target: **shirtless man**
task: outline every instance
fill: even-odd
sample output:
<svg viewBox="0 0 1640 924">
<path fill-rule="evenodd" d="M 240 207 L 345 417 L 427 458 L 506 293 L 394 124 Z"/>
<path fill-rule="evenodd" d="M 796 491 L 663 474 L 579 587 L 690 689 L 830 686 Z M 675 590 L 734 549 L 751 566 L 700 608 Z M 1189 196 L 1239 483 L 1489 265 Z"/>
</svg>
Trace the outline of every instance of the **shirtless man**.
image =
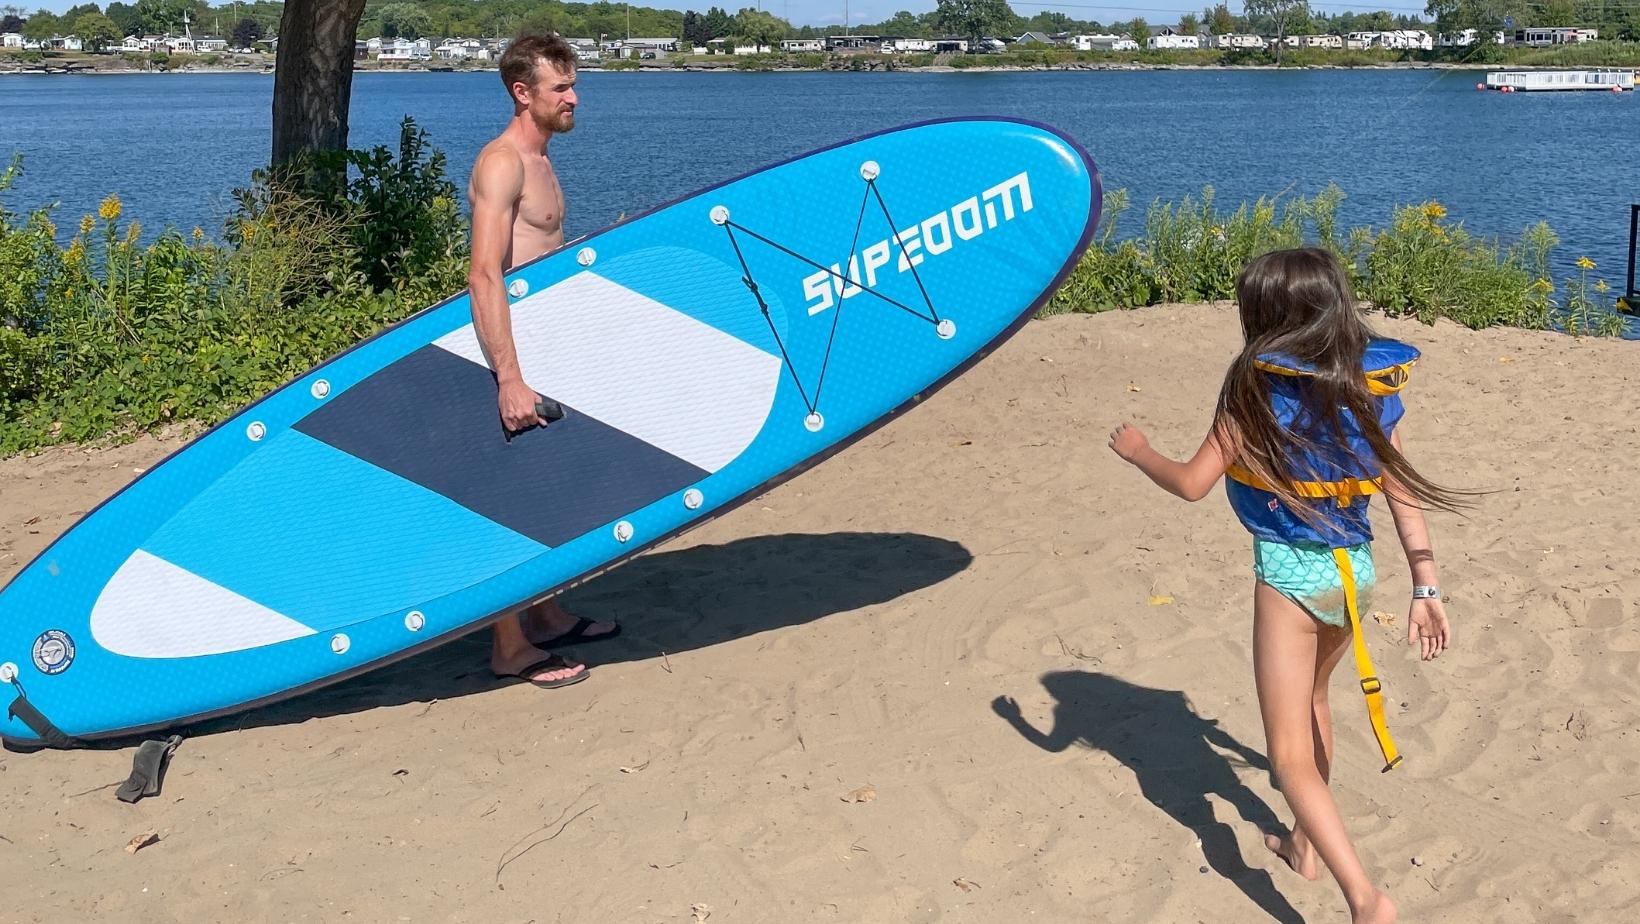
<svg viewBox="0 0 1640 924">
<path fill-rule="evenodd" d="M 536 413 L 536 393 L 525 383 L 515 349 L 504 277 L 506 270 L 563 246 L 564 197 L 546 150 L 554 135 L 572 130 L 576 104 L 576 58 L 573 48 L 559 36 L 529 36 L 515 40 L 499 60 L 500 73 L 514 104 L 514 115 L 505 130 L 478 154 L 468 193 L 473 209 L 472 258 L 469 280 L 474 326 L 498 385 L 498 408 L 503 425 L 512 432 L 546 424 Z M 620 626 L 571 617 L 552 599 L 500 618 L 495 627 L 490 667 L 498 677 L 520 677 L 542 687 L 563 686 L 586 679 L 586 665 L 543 650 L 551 645 L 602 640 L 617 636 Z"/>
</svg>

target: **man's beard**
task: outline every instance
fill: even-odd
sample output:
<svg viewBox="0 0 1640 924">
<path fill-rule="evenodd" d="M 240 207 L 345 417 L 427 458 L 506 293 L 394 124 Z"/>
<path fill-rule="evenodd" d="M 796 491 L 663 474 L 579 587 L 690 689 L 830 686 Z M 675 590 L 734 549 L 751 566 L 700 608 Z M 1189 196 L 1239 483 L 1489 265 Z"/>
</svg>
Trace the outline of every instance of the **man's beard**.
<svg viewBox="0 0 1640 924">
<path fill-rule="evenodd" d="M 557 134 L 570 132 L 574 127 L 574 110 L 553 113 L 547 119 L 538 121 L 538 128 Z"/>
</svg>

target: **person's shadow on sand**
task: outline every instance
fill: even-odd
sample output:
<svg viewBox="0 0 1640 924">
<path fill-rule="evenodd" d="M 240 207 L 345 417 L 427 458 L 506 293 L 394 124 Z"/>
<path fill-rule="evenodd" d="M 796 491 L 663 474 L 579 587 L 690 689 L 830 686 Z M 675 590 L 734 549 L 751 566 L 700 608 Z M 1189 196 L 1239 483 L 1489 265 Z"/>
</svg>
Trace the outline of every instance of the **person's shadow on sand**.
<svg viewBox="0 0 1640 924">
<path fill-rule="evenodd" d="M 1056 754 L 1076 743 L 1107 752 L 1135 772 L 1143 796 L 1200 838 L 1207 864 L 1278 921 L 1302 924 L 1303 918 L 1277 890 L 1267 872 L 1244 865 L 1231 827 L 1215 819 L 1207 797 L 1214 794 L 1233 806 L 1242 818 L 1268 833 L 1285 830 L 1268 805 L 1238 779 L 1233 769 L 1237 764 L 1268 772 L 1270 767 L 1264 756 L 1239 742 L 1213 722 L 1198 716 L 1182 692 L 1144 687 L 1098 672 L 1064 671 L 1043 675 L 1042 684 L 1056 700 L 1053 729 L 1042 733 L 1023 718 L 1016 700 L 1003 695 L 993 701 L 993 709 L 1031 743 Z M 1215 747 L 1233 753 L 1235 758 L 1224 757 Z"/>
<path fill-rule="evenodd" d="M 973 556 L 961 543 L 916 533 L 845 533 L 768 535 L 644 555 L 563 595 L 564 607 L 574 615 L 623 623 L 623 637 L 573 652 L 598 665 L 675 654 L 878 604 L 944 580 L 968 568 Z M 508 682 L 496 679 L 488 669 L 491 633 L 477 630 L 438 648 L 305 695 L 193 726 L 189 734 L 204 734 L 231 729 L 297 723 L 316 717 L 360 712 L 383 706 L 451 699 L 492 690 Z"/>
</svg>

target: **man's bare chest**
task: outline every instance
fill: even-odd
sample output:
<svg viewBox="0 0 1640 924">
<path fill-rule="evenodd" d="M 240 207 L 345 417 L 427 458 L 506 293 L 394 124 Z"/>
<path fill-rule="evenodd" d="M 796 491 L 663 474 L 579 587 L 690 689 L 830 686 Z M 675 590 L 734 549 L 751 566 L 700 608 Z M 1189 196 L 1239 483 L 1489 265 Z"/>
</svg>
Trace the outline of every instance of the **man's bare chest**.
<svg viewBox="0 0 1640 924">
<path fill-rule="evenodd" d="M 561 226 L 564 209 L 563 194 L 555 173 L 550 164 L 544 162 L 539 165 L 526 165 L 524 189 L 519 204 L 519 219 L 547 231 L 555 230 Z"/>
</svg>

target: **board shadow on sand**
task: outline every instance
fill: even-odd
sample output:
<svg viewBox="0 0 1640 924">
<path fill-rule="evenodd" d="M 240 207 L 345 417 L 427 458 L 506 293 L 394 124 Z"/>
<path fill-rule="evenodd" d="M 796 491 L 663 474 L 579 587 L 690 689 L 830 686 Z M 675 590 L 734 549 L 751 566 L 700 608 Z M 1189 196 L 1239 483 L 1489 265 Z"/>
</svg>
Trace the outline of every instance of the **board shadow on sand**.
<svg viewBox="0 0 1640 924">
<path fill-rule="evenodd" d="M 913 533 L 844 532 L 761 536 L 644 555 L 563 595 L 564 607 L 577 616 L 621 622 L 624 636 L 586 650 L 586 659 L 594 666 L 676 654 L 881 603 L 944 580 L 966 569 L 973 557 L 959 542 Z M 250 711 L 195 725 L 188 733 L 198 735 L 243 728 L 298 723 L 317 717 L 356 713 L 379 707 L 455 698 L 497 689 L 510 681 L 496 680 L 488 669 L 490 633 L 478 631 L 440 647 L 324 689 Z"/>
<path fill-rule="evenodd" d="M 1266 833 L 1286 831 L 1269 806 L 1236 776 L 1238 765 L 1269 773 L 1267 758 L 1222 730 L 1216 721 L 1201 718 L 1181 691 L 1145 687 L 1099 672 L 1063 671 L 1044 674 L 1041 684 L 1055 699 L 1053 728 L 1041 732 L 1022 716 L 1014 698 L 999 695 L 992 708 L 1031 743 L 1056 754 L 1075 744 L 1107 752 L 1133 771 L 1144 797 L 1199 838 L 1207 864 L 1278 922 L 1303 924 L 1303 917 L 1278 891 L 1268 872 L 1244 864 L 1234 828 L 1215 819 L 1209 795 L 1231 804 L 1241 818 Z"/>
</svg>

